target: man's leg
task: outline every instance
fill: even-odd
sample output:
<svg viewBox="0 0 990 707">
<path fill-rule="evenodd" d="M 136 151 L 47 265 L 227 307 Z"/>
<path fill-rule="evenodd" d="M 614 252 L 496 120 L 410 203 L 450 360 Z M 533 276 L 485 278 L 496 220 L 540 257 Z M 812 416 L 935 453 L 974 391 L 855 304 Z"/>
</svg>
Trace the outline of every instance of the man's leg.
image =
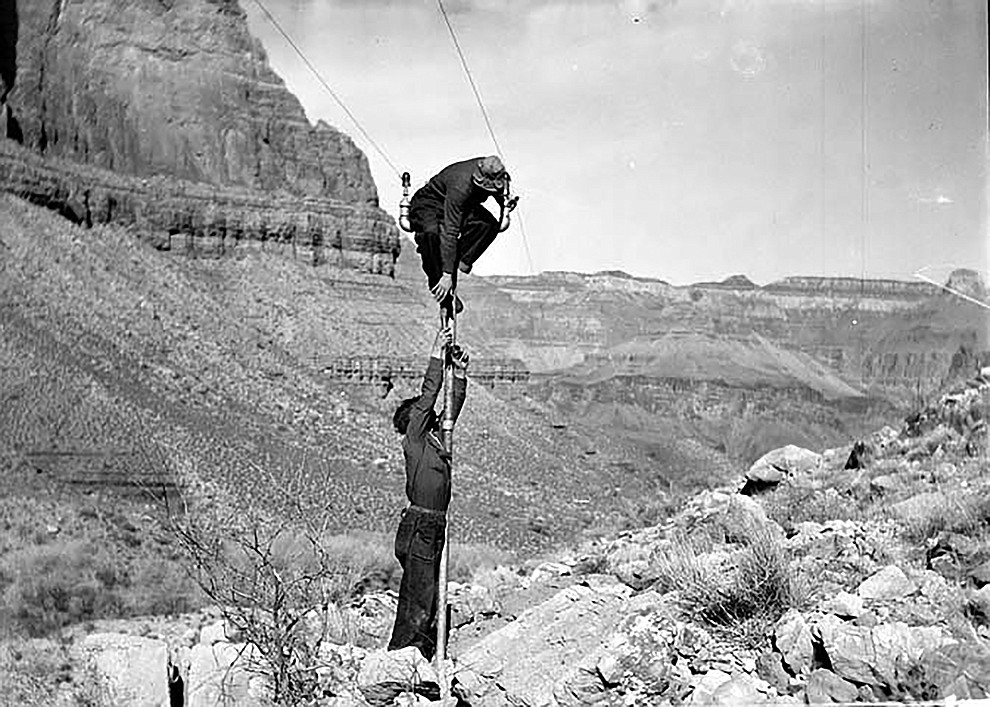
<svg viewBox="0 0 990 707">
<path fill-rule="evenodd" d="M 427 277 L 428 288 L 432 289 L 440 279 L 442 272 L 439 243 L 439 234 L 435 232 L 424 231 L 415 233 L 415 241 L 417 245 L 417 251 L 420 255 L 423 270 Z"/>
<path fill-rule="evenodd" d="M 442 264 L 440 250 L 440 230 L 442 226 L 443 203 L 435 198 L 430 192 L 421 189 L 415 193 L 411 201 L 409 216 L 411 225 L 415 232 L 414 239 L 417 245 L 417 251 L 420 255 L 422 263 L 422 268 L 427 277 L 428 285 L 430 289 L 438 282 L 442 273 Z"/>
<path fill-rule="evenodd" d="M 404 510 L 400 521 L 395 540 L 395 554 L 403 570 L 396 615 L 388 650 L 397 650 L 414 644 L 418 622 L 416 618 L 416 606 L 414 598 L 413 569 L 410 565 L 410 548 L 416 529 L 416 518 L 410 511 Z"/>
<path fill-rule="evenodd" d="M 435 568 L 443 540 L 443 518 L 438 519 L 408 510 L 403 520 L 410 517 L 408 543 L 403 550 L 405 561 L 395 625 L 388 649 L 394 650 L 411 645 L 418 647 L 427 659 L 431 659 L 436 650 L 435 621 L 437 591 Z"/>
<path fill-rule="evenodd" d="M 422 641 L 418 644 L 421 651 L 428 659 L 432 659 L 436 652 L 437 643 L 439 584 L 439 575 L 444 541 L 445 517 L 439 516 L 432 516 L 425 522 L 431 530 L 423 536 L 432 546 L 432 559 L 427 568 L 425 564 L 426 559 L 424 554 L 424 582 L 429 578 L 430 608 L 425 630 L 421 635 Z M 449 615 L 448 617 L 448 635 L 449 633 Z"/>
<path fill-rule="evenodd" d="M 458 256 L 460 270 L 466 273 L 470 273 L 473 265 L 494 241 L 499 232 L 499 226 L 498 219 L 494 216 L 483 205 L 477 205 L 465 217 L 458 245 Z"/>
</svg>

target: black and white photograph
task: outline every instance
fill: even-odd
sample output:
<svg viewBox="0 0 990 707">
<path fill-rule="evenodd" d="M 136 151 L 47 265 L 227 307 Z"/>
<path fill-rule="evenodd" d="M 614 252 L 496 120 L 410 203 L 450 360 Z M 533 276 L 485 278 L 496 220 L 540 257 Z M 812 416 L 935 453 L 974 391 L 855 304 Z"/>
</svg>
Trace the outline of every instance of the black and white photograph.
<svg viewBox="0 0 990 707">
<path fill-rule="evenodd" d="M 981 707 L 990 704 L 990 116 L 988 4 L 982 0 L 0 0 L 0 707 L 637 707 L 865 704 Z"/>
</svg>

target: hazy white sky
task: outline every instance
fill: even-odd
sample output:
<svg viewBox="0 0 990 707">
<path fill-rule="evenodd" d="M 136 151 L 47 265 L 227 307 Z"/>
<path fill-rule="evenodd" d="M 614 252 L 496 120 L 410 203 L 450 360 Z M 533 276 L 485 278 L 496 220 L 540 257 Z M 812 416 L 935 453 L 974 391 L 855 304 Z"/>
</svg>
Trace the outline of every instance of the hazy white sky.
<svg viewBox="0 0 990 707">
<path fill-rule="evenodd" d="M 518 194 L 527 238 L 515 223 L 476 266 L 478 274 L 616 270 L 682 284 L 742 273 L 761 284 L 793 273 L 907 278 L 926 265 L 940 274 L 955 266 L 987 271 L 987 20 L 984 0 L 445 0 L 446 7 L 492 120 Z M 412 172 L 414 188 L 449 162 L 495 151 L 435 0 L 262 0 L 397 167 Z M 250 0 L 243 0 L 252 32 L 263 40 L 273 66 L 301 100 L 311 121 L 322 119 L 350 134 L 369 157 L 384 209 L 397 215 L 399 180 Z"/>
</svg>

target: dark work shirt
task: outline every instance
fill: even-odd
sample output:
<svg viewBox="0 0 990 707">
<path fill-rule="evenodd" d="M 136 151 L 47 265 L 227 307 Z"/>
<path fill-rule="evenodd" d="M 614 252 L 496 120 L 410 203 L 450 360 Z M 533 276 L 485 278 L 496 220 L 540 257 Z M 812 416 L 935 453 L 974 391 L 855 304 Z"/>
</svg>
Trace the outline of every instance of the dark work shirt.
<svg viewBox="0 0 990 707">
<path fill-rule="evenodd" d="M 457 240 L 461 232 L 463 217 L 475 206 L 484 203 L 489 197 L 493 197 L 500 207 L 504 209 L 504 192 L 493 193 L 474 185 L 472 178 L 481 156 L 449 165 L 429 180 L 428 185 L 443 201 L 443 216 L 440 234 L 440 254 L 443 273 L 452 273 L 456 265 L 457 251 Z"/>
<path fill-rule="evenodd" d="M 440 436 L 441 432 L 434 424 L 433 408 L 443 383 L 443 365 L 441 359 L 431 358 L 423 381 L 420 399 L 411 407 L 408 427 L 402 442 L 406 468 L 406 494 L 411 503 L 428 509 L 446 511 L 451 497 L 451 457 L 444 447 Z M 467 382 L 465 378 L 454 377 L 453 417 L 456 422 L 465 399 Z"/>
</svg>

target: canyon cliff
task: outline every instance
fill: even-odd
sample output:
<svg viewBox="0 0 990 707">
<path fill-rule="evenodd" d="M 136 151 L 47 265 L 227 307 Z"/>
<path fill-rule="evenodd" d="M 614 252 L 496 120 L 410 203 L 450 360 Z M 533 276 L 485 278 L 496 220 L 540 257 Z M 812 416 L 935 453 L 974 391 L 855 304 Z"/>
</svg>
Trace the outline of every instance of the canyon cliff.
<svg viewBox="0 0 990 707">
<path fill-rule="evenodd" d="M 347 136 L 322 122 L 310 124 L 299 102 L 270 67 L 260 43 L 249 34 L 244 10 L 233 0 L 145 0 L 141 2 L 58 0 L 14 3 L 5 1 L 3 77 L 12 116 L 16 115 L 19 141 L 31 152 L 45 158 L 43 165 L 10 148 L 0 154 L 0 173 L 3 189 L 52 207 L 80 223 L 113 222 L 150 226 L 160 234 L 212 239 L 286 241 L 307 250 L 342 241 L 337 248 L 356 252 L 358 257 L 338 259 L 338 264 L 392 276 L 400 243 L 392 219 L 378 207 L 378 196 L 365 156 Z M 16 36 L 16 53 L 8 44 Z"/>
</svg>

